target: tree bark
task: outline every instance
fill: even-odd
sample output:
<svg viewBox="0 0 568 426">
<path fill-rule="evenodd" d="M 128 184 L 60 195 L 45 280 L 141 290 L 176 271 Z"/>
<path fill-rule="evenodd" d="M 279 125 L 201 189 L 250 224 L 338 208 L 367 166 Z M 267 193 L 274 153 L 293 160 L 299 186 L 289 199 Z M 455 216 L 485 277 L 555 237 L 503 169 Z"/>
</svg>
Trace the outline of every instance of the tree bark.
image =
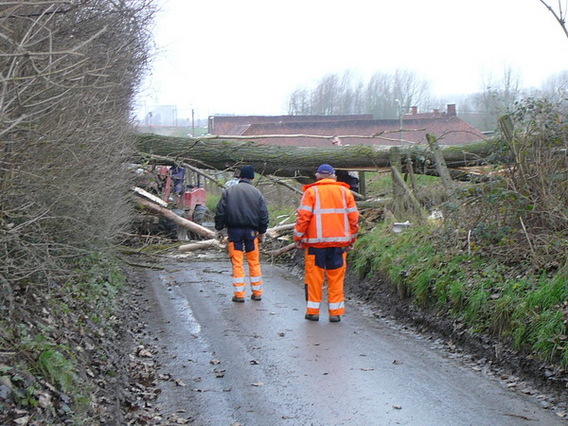
<svg viewBox="0 0 568 426">
<path fill-rule="evenodd" d="M 434 159 L 437 171 L 440 177 L 446 192 L 449 197 L 453 199 L 454 191 L 454 183 L 451 177 L 449 172 L 444 158 L 439 145 L 435 136 L 427 133 L 426 137 L 428 141 L 428 144 L 434 156 Z"/>
<path fill-rule="evenodd" d="M 312 147 L 282 146 L 258 144 L 250 141 L 206 140 L 191 138 L 170 137 L 151 134 L 140 134 L 137 138 L 137 148 L 141 153 L 158 155 L 176 158 L 200 168 L 224 170 L 237 164 L 249 164 L 254 166 L 258 173 L 292 177 L 307 176 L 312 177 L 318 164 L 329 163 L 335 167 L 353 170 L 360 169 L 371 169 L 390 166 L 389 146 L 367 145 Z M 493 141 L 481 141 L 468 144 L 441 147 L 441 151 L 449 167 L 461 167 L 483 164 L 495 145 Z M 426 144 L 409 147 L 400 147 L 401 155 L 410 155 L 418 170 L 425 169 L 422 165 L 434 162 Z"/>
<path fill-rule="evenodd" d="M 389 155 L 391 167 L 392 190 L 393 194 L 393 205 L 394 213 L 398 216 L 400 212 L 404 211 L 404 196 L 405 191 L 403 187 L 405 182 L 402 180 L 396 179 L 396 176 L 401 174 L 401 156 L 399 147 L 392 147 L 389 151 Z"/>
</svg>

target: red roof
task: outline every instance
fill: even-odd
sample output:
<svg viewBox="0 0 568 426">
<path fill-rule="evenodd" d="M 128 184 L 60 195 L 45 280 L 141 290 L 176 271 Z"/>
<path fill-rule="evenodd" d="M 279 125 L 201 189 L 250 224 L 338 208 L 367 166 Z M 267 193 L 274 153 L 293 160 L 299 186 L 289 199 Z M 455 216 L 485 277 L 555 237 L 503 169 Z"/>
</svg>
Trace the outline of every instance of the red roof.
<svg viewBox="0 0 568 426">
<path fill-rule="evenodd" d="M 229 121 L 222 123 L 226 132 L 216 132 L 217 135 L 236 136 L 250 136 L 279 135 L 279 137 L 253 139 L 256 143 L 287 146 L 329 146 L 333 136 L 340 136 L 342 145 L 403 145 L 426 144 L 426 133 L 434 135 L 441 145 L 453 145 L 470 143 L 485 139 L 484 134 L 453 114 L 435 112 L 418 114 L 414 108 L 413 113 L 403 116 L 402 132 L 399 132 L 400 124 L 399 119 L 373 120 L 369 115 L 351 116 L 298 116 L 224 117 L 233 119 L 232 125 L 229 129 Z M 214 117 L 216 130 L 219 123 L 220 117 Z M 282 137 L 282 135 L 302 135 L 295 137 Z M 325 136 L 326 138 L 308 137 L 311 136 Z"/>
<path fill-rule="evenodd" d="M 236 135 L 243 131 L 243 126 L 247 126 L 251 124 L 272 123 L 316 122 L 326 121 L 349 120 L 355 120 L 364 119 L 368 120 L 373 118 L 371 114 L 361 114 L 357 115 L 309 115 L 311 116 L 297 115 L 267 116 L 209 116 L 209 133 L 215 135 Z"/>
</svg>

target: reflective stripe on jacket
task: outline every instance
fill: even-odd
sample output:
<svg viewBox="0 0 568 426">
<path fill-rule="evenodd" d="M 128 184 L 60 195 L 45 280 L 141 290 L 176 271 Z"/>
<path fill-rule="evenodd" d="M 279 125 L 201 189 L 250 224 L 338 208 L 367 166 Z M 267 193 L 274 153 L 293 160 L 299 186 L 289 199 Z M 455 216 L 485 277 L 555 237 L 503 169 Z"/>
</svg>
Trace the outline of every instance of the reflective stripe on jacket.
<svg viewBox="0 0 568 426">
<path fill-rule="evenodd" d="M 300 205 L 297 210 L 297 219 L 294 230 L 294 241 L 300 241 L 305 247 L 341 247 L 348 246 L 354 243 L 357 237 L 359 215 L 354 197 L 347 184 L 330 179 L 322 179 L 312 184 L 304 186 L 304 192 Z"/>
</svg>

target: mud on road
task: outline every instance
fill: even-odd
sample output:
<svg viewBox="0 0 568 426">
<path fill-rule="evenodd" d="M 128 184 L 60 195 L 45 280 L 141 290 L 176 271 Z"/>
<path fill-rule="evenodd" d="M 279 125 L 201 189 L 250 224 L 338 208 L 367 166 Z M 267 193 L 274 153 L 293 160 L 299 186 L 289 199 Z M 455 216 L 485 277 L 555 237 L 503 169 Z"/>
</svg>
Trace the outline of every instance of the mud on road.
<svg viewBox="0 0 568 426">
<path fill-rule="evenodd" d="M 146 364 L 144 384 L 135 378 L 131 386 L 144 388 L 137 410 L 144 410 L 150 424 L 246 425 L 435 424 L 468 424 L 515 425 L 527 423 L 566 424 L 566 394 L 551 392 L 476 353 L 469 353 L 452 340 L 436 334 L 423 323 L 420 327 L 404 321 L 391 302 L 373 300 L 361 285 L 356 292 L 352 281 L 347 287 L 346 315 L 340 324 L 329 323 L 324 310 L 318 323 L 304 320 L 304 288 L 298 268 L 263 263 L 265 292 L 260 303 L 247 298 L 244 304 L 231 303 L 230 264 L 223 252 L 204 252 L 183 258 L 163 258 L 162 269 L 135 268 L 129 274 L 135 304 L 139 307 L 138 353 Z"/>
</svg>

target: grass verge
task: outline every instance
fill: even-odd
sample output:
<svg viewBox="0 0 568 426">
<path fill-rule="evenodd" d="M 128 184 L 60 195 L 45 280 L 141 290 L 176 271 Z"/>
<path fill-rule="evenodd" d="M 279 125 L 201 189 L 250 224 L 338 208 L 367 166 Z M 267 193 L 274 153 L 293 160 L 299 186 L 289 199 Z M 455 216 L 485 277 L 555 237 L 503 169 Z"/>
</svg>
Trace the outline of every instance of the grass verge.
<svg viewBox="0 0 568 426">
<path fill-rule="evenodd" d="M 544 362 L 558 363 L 564 369 L 568 369 L 568 266 L 565 264 L 554 272 L 546 273 L 519 269 L 519 265 L 507 265 L 475 253 L 471 253 L 461 244 L 452 245 L 445 229 L 429 226 L 414 226 L 402 233 L 391 232 L 392 224 L 387 221 L 360 237 L 352 254 L 351 266 L 360 279 L 381 276 L 386 277 L 400 297 L 408 297 L 418 306 L 425 307 L 463 322 L 473 332 L 491 334 L 516 349 L 528 352 Z"/>
</svg>

